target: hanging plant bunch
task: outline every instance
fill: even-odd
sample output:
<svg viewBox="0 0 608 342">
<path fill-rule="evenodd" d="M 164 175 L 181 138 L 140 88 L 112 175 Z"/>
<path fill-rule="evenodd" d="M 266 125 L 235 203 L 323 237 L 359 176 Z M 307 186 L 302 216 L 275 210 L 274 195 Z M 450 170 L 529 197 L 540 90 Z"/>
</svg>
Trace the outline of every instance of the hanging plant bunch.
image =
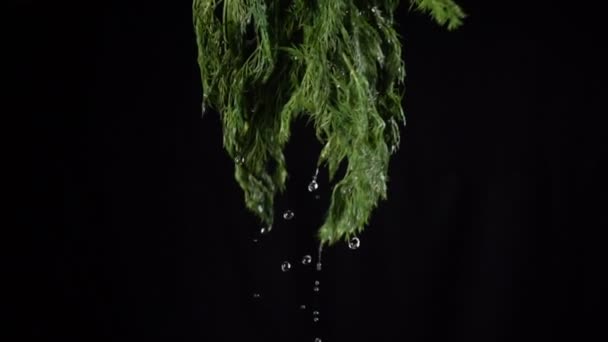
<svg viewBox="0 0 608 342">
<path fill-rule="evenodd" d="M 323 244 L 331 244 L 358 234 L 366 225 L 372 211 L 381 199 L 386 199 L 389 158 L 397 150 L 400 140 L 400 125 L 406 124 L 401 103 L 405 74 L 400 38 L 396 31 L 394 16 L 400 0 L 193 0 L 193 14 L 198 46 L 198 59 L 203 85 L 203 112 L 208 106 L 221 114 L 224 147 L 235 163 L 235 178 L 244 192 L 246 206 L 270 227 L 274 221 L 273 202 L 277 192 L 285 190 L 287 167 L 283 151 L 289 139 L 292 122 L 301 115 L 314 125 L 316 136 L 323 146 L 317 165 L 326 166 L 333 185 L 330 205 L 318 235 Z M 462 10 L 452 0 L 412 0 L 409 7 L 428 13 L 438 23 L 452 29 L 458 27 L 464 17 Z M 340 164 L 345 164 L 345 175 L 340 179 L 335 179 Z"/>
</svg>

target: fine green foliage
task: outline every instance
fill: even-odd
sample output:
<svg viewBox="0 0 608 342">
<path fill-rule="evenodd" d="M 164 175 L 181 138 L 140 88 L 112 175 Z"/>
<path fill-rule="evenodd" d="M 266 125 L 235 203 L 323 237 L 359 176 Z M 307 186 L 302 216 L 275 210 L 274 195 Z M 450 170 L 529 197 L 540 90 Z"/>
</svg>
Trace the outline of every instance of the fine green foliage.
<svg viewBox="0 0 608 342">
<path fill-rule="evenodd" d="M 414 0 L 409 3 L 411 4 L 410 8 L 414 8 L 422 12 L 430 14 L 430 15 L 438 24 L 443 25 L 447 24 L 447 30 L 453 30 L 460 26 L 465 15 L 461 8 L 456 3 L 451 0 Z"/>
<path fill-rule="evenodd" d="M 290 137 L 290 124 L 301 115 L 313 124 L 317 139 L 324 145 L 316 166 L 326 166 L 333 185 L 330 207 L 317 235 L 323 244 L 331 244 L 362 232 L 379 200 L 386 199 L 390 155 L 396 152 L 400 142 L 400 125 L 406 124 L 401 102 L 404 89 L 405 68 L 402 60 L 400 36 L 396 33 L 394 15 L 400 0 L 291 0 L 193 0 L 193 16 L 198 46 L 198 59 L 204 91 L 203 108 L 207 106 L 221 114 L 224 147 L 235 163 L 235 178 L 244 192 L 246 206 L 268 226 L 272 226 L 274 198 L 278 191 L 285 191 L 287 168 L 283 150 Z M 465 13 L 451 0 L 411 0 L 412 8 L 429 14 L 438 23 L 452 30 L 460 25 Z M 335 180 L 338 167 L 344 163 L 346 171 L 341 179 Z"/>
</svg>

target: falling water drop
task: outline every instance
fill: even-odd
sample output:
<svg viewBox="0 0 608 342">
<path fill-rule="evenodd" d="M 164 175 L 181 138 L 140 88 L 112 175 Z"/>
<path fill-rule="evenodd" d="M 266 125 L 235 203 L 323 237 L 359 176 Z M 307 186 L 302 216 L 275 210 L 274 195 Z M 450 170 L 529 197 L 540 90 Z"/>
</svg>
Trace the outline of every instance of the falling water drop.
<svg viewBox="0 0 608 342">
<path fill-rule="evenodd" d="M 235 156 L 234 160 L 236 164 L 240 164 L 244 163 L 244 157 L 239 155 Z"/>
<path fill-rule="evenodd" d="M 291 220 L 294 216 L 294 212 L 290 210 L 286 210 L 283 214 L 283 218 L 286 220 Z"/>
<path fill-rule="evenodd" d="M 269 227 L 263 227 L 260 229 L 260 233 L 263 235 L 268 233 L 272 230 L 272 226 L 267 226 Z"/>
<path fill-rule="evenodd" d="M 314 178 L 308 185 L 308 190 L 309 192 L 313 192 L 317 190 L 319 186 L 316 180 Z"/>
<path fill-rule="evenodd" d="M 256 238 L 254 238 L 253 241 L 255 243 L 257 243 L 259 240 Z"/>
<path fill-rule="evenodd" d="M 322 339 L 317 337 L 317 338 L 314 339 L 314 342 L 322 342 Z"/>
<path fill-rule="evenodd" d="M 317 310 L 313 311 L 313 316 L 318 316 L 319 315 L 319 311 L 315 311 Z"/>
<path fill-rule="evenodd" d="M 319 286 L 320 285 L 320 281 L 316 280 L 315 280 L 314 284 L 316 285 L 314 286 Z"/>
<path fill-rule="evenodd" d="M 348 247 L 353 250 L 358 249 L 360 246 L 360 241 L 358 237 L 353 237 L 349 240 L 348 245 Z"/>
<path fill-rule="evenodd" d="M 306 308 L 306 305 L 302 304 L 301 306 L 300 304 L 300 309 L 303 310 L 307 309 Z"/>
<path fill-rule="evenodd" d="M 302 264 L 307 265 L 311 263 L 312 259 L 313 258 L 309 255 L 305 255 L 302 260 Z"/>
<path fill-rule="evenodd" d="M 290 270 L 291 269 L 291 265 L 288 261 L 284 261 L 281 266 L 281 270 L 284 272 L 286 272 Z"/>
<path fill-rule="evenodd" d="M 254 299 L 258 299 L 262 296 L 258 293 L 254 293 L 253 296 Z"/>
<path fill-rule="evenodd" d="M 318 174 L 319 172 L 319 168 L 316 168 L 315 172 L 311 181 L 308 185 L 308 190 L 309 192 L 313 192 L 317 190 L 319 187 L 319 185 L 317 181 Z"/>
<path fill-rule="evenodd" d="M 313 287 L 313 291 L 315 292 L 319 292 L 320 290 L 320 288 L 318 286 L 314 286 L 316 287 Z"/>
<path fill-rule="evenodd" d="M 313 317 L 313 322 L 315 322 L 315 323 L 319 321 L 319 318 L 317 317 Z"/>
</svg>

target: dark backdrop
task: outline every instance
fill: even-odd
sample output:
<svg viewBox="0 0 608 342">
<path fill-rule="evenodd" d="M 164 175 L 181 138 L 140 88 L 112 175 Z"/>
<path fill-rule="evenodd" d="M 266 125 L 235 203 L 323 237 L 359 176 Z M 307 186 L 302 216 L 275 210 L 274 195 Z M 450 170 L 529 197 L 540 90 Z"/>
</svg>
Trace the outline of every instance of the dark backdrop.
<svg viewBox="0 0 608 342">
<path fill-rule="evenodd" d="M 390 164 L 389 200 L 380 204 L 354 252 L 342 243 L 325 251 L 321 274 L 299 262 L 304 254 L 316 255 L 313 235 L 327 204 L 327 182 L 322 171 L 318 201 L 306 191 L 319 148 L 305 123 L 298 123 L 286 154 L 291 176 L 287 193 L 277 201 L 277 212 L 292 208 L 296 215 L 290 222 L 279 220 L 271 234 L 254 243 L 260 225 L 244 208 L 240 190 L 233 178 L 233 163 L 223 151 L 218 114 L 211 112 L 201 119 L 201 92 L 189 1 L 67 3 L 24 1 L 15 6 L 25 16 L 10 33 L 21 67 L 15 87 L 25 89 L 28 95 L 20 105 L 33 113 L 22 141 L 30 143 L 31 191 L 21 221 L 33 228 L 25 256 L 17 262 L 21 289 L 17 314 L 27 326 L 19 334 L 37 341 L 312 341 L 316 335 L 327 341 L 552 341 L 564 339 L 583 341 L 593 324 L 588 313 L 595 299 L 591 294 L 591 265 L 591 231 L 607 227 L 602 202 L 589 200 L 599 192 L 594 175 L 603 150 L 597 148 L 603 130 L 595 123 L 601 88 L 586 80 L 591 63 L 601 58 L 587 48 L 602 42 L 594 34 L 593 10 L 530 4 L 460 1 L 469 15 L 463 28 L 449 33 L 418 13 L 403 14 L 400 20 L 407 74 L 407 91 L 404 101 L 408 122 L 403 132 L 402 148 Z M 281 273 L 280 264 L 287 259 L 293 266 L 289 272 Z M 320 310 L 320 322 L 313 323 L 311 310 Z M 321 283 L 319 295 L 312 291 L 314 279 Z"/>
</svg>

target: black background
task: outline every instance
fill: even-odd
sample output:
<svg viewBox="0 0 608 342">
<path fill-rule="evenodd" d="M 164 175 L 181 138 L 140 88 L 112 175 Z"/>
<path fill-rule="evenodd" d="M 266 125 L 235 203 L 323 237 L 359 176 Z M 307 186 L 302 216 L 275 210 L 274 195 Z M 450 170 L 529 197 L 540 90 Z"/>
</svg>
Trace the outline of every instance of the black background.
<svg viewBox="0 0 608 342">
<path fill-rule="evenodd" d="M 596 123 L 601 87 L 590 81 L 593 63 L 603 61 L 590 47 L 602 45 L 593 10 L 549 3 L 461 2 L 469 16 L 461 29 L 449 33 L 422 15 L 401 9 L 400 31 L 404 38 L 404 57 L 407 68 L 407 89 L 404 101 L 408 123 L 403 132 L 402 148 L 391 163 L 388 201 L 382 202 L 361 239 L 361 247 L 354 251 L 341 244 L 324 251 L 322 274 L 298 263 L 304 254 L 315 254 L 314 232 L 320 223 L 328 195 L 324 172 L 321 176 L 319 201 L 306 191 L 319 149 L 305 123 L 298 123 L 286 153 L 290 174 L 287 193 L 277 201 L 277 212 L 292 208 L 296 217 L 288 222 L 279 220 L 271 234 L 254 244 L 260 225 L 244 208 L 241 193 L 233 178 L 233 163 L 223 151 L 217 112 L 201 118 L 200 103 L 202 97 L 189 1 L 94 2 L 66 3 L 23 1 L 14 4 L 23 17 L 8 32 L 17 60 L 15 89 L 27 91 L 19 106 L 32 114 L 20 139 L 32 147 L 27 156 L 31 174 L 21 222 L 32 228 L 25 255 L 14 264 L 20 286 L 16 316 L 26 324 L 19 336 L 37 341 L 312 341 L 316 335 L 327 341 L 583 341 L 595 325 L 589 312 L 596 301 L 590 286 L 603 268 L 592 268 L 594 232 L 607 227 L 602 201 L 590 200 L 601 194 L 597 182 L 602 127 Z M 287 259 L 294 267 L 283 274 L 279 266 Z M 321 281 L 319 297 L 312 294 L 314 279 Z M 312 324 L 313 309 L 320 310 L 320 323 Z"/>
</svg>

